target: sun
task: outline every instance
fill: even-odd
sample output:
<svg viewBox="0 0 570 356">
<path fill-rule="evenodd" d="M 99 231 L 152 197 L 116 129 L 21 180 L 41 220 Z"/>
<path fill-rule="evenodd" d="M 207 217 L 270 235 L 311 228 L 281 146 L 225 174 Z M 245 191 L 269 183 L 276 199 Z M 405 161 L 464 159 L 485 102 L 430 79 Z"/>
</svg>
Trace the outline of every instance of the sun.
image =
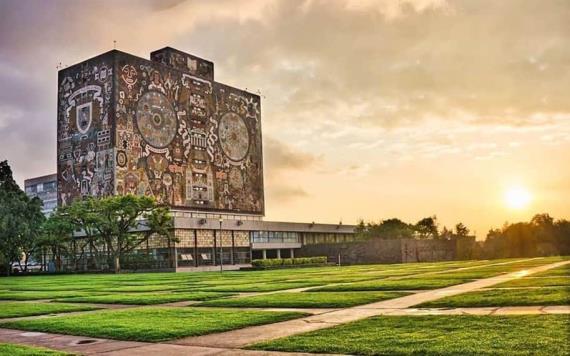
<svg viewBox="0 0 570 356">
<path fill-rule="evenodd" d="M 507 206 L 512 209 L 518 209 L 516 210 L 522 209 L 528 206 L 532 199 L 531 195 L 527 189 L 521 186 L 515 186 L 509 188 L 505 193 L 504 197 Z"/>
</svg>

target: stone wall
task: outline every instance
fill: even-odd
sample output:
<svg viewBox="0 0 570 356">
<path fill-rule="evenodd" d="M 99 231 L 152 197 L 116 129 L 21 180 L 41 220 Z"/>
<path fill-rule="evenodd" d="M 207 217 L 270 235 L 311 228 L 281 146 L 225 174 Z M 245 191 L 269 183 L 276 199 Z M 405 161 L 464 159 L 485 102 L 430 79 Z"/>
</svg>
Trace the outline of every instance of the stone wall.
<svg viewBox="0 0 570 356">
<path fill-rule="evenodd" d="M 294 252 L 297 257 L 327 256 L 330 262 L 338 262 L 339 256 L 342 264 L 390 263 L 429 262 L 454 260 L 471 258 L 471 251 L 475 243 L 475 238 L 466 238 L 459 240 L 419 240 L 407 239 L 393 240 L 373 239 L 369 240 L 343 243 L 334 243 L 307 245 Z"/>
</svg>

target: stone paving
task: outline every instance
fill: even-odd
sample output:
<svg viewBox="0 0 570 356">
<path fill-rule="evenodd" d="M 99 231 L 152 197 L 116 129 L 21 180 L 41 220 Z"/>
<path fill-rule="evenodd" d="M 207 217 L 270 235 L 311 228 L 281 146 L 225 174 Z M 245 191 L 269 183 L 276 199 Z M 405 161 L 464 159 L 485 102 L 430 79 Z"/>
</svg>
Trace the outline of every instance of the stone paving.
<svg viewBox="0 0 570 356">
<path fill-rule="evenodd" d="M 570 306 L 495 307 L 481 308 L 412 308 L 416 305 L 445 297 L 487 288 L 511 280 L 565 265 L 570 261 L 560 262 L 462 284 L 434 290 L 420 291 L 414 294 L 389 300 L 343 309 L 315 308 L 246 308 L 273 311 L 303 311 L 312 315 L 300 319 L 246 328 L 220 333 L 180 339 L 165 343 L 149 343 L 111 340 L 77 336 L 32 332 L 25 332 L 18 330 L 0 329 L 0 342 L 18 343 L 49 348 L 82 354 L 130 355 L 162 354 L 160 356 L 193 355 L 310 355 L 308 354 L 239 350 L 244 346 L 254 343 L 330 327 L 378 315 L 504 315 L 527 314 L 570 314 Z M 420 273 L 416 276 L 444 273 L 481 267 L 482 266 L 470 266 L 450 270 Z M 113 304 L 91 304 L 107 308 L 128 308 L 141 306 Z M 159 305 L 175 307 L 187 306 L 196 302 L 184 301 Z M 21 320 L 31 318 L 51 317 L 55 315 L 20 317 L 11 320 Z M 313 287 L 291 289 L 286 292 L 300 292 Z M 65 313 L 65 315 L 94 312 L 92 311 Z M 258 294 L 269 294 L 285 291 L 273 291 Z M 513 263 L 509 261 L 491 265 L 499 265 Z"/>
</svg>

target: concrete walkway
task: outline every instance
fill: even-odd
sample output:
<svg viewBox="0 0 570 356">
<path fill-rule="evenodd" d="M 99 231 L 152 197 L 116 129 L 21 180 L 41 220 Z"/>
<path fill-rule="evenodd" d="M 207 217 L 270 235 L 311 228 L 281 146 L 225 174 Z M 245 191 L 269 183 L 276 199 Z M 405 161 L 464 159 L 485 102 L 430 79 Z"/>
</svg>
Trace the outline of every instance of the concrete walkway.
<svg viewBox="0 0 570 356">
<path fill-rule="evenodd" d="M 407 316 L 426 315 L 528 315 L 551 314 L 570 314 L 570 306 L 517 306 L 513 307 L 485 307 L 463 308 L 417 308 L 395 309 L 385 309 L 381 310 L 381 315 Z"/>
<path fill-rule="evenodd" d="M 305 355 L 307 356 L 316 354 L 296 353 L 289 353 L 265 351 L 253 351 L 228 349 L 212 347 L 186 346 L 167 344 L 122 341 L 76 336 L 58 334 L 35 332 L 23 332 L 20 330 L 0 329 L 0 342 L 7 343 L 23 344 L 33 346 L 42 347 L 84 355 L 105 355 L 122 356 L 145 355 L 178 356 L 208 356 L 212 355 L 221 356 L 228 356 L 232 355 L 243 356 L 250 356 L 273 355 L 282 356 L 293 355 L 300 356 Z"/>
<path fill-rule="evenodd" d="M 384 314 L 385 309 L 406 309 L 425 302 L 469 292 L 551 269 L 570 263 L 570 261 L 563 261 L 557 263 L 531 268 L 527 270 L 520 271 L 435 290 L 431 290 L 398 298 L 334 311 L 283 322 L 245 328 L 232 331 L 201 336 L 184 338 L 173 342 L 173 344 L 211 347 L 234 348 L 242 348 L 251 344 L 313 331 Z"/>
</svg>

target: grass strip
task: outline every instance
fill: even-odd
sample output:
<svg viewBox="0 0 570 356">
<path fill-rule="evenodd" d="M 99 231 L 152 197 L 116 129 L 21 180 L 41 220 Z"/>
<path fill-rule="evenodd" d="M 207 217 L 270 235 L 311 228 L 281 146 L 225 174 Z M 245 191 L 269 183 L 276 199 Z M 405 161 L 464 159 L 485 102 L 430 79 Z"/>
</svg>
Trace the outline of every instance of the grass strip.
<svg viewBox="0 0 570 356">
<path fill-rule="evenodd" d="M 568 353 L 568 336 L 567 332 L 570 328 L 570 319 L 564 315 L 542 315 L 522 316 L 387 316 L 375 317 L 351 323 L 254 345 L 249 349 L 295 352 L 324 353 L 364 355 L 519 355 L 563 355 Z"/>
<path fill-rule="evenodd" d="M 39 347 L 35 347 L 24 345 L 10 344 L 4 343 L 0 343 L 0 355 L 19 356 L 70 356 L 74 354 Z"/>
<path fill-rule="evenodd" d="M 202 301 L 230 296 L 230 293 L 221 293 L 196 291 L 198 292 L 177 293 L 173 292 L 167 293 L 121 293 L 101 295 L 80 297 L 67 298 L 63 299 L 65 302 L 86 303 L 113 304 L 140 305 L 148 305 L 168 303 L 183 301 Z"/>
<path fill-rule="evenodd" d="M 97 307 L 60 303 L 42 303 L 20 302 L 2 302 L 0 305 L 0 318 L 6 318 L 21 317 L 39 315 L 56 313 L 60 313 L 80 311 L 85 311 L 98 309 Z"/>
<path fill-rule="evenodd" d="M 424 290 L 441 288 L 453 285 L 464 283 L 471 280 L 465 279 L 422 279 L 419 278 L 415 279 L 380 280 L 378 280 L 327 286 L 308 290 L 312 292 L 333 291 L 378 291 L 401 290 Z"/>
<path fill-rule="evenodd" d="M 303 292 L 298 293 L 279 293 L 238 298 L 233 298 L 213 300 L 199 304 L 199 306 L 234 307 L 289 308 L 342 308 L 401 297 L 410 294 L 402 292 Z"/>
<path fill-rule="evenodd" d="M 1 323 L 1 327 L 34 331 L 78 335 L 92 337 L 134 341 L 156 342 L 191 336 L 227 331 L 257 325 L 272 323 L 301 317 L 307 315 L 303 313 L 289 312 L 245 311 L 226 309 L 220 309 L 161 307 L 138 308 L 115 310 L 106 310 L 87 314 L 38 319 Z"/>
<path fill-rule="evenodd" d="M 537 306 L 566 305 L 570 305 L 570 289 L 563 287 L 545 288 L 537 289 L 494 289 L 471 292 L 454 296 L 444 298 L 420 304 L 418 307 L 447 307 L 451 308 L 460 307 L 486 307 L 519 306 Z"/>
</svg>

